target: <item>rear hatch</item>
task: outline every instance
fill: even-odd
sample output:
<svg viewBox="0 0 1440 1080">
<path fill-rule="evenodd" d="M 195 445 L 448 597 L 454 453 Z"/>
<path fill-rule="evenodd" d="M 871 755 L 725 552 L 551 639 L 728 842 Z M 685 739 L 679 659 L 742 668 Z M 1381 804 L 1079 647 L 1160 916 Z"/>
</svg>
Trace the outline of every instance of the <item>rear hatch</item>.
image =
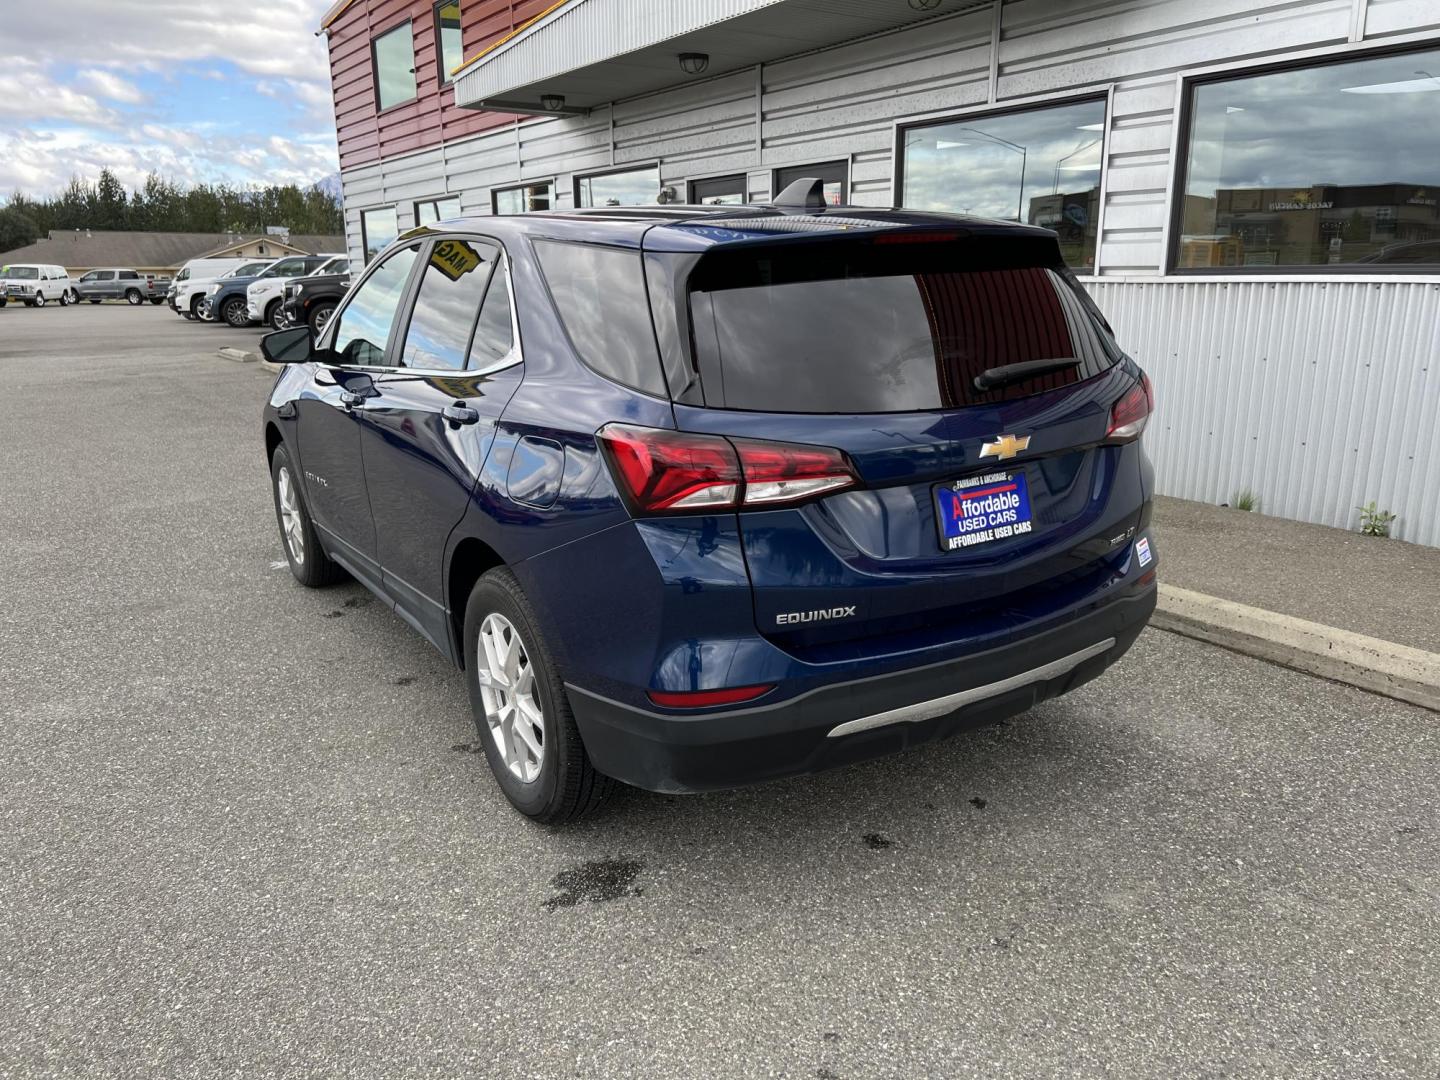
<svg viewBox="0 0 1440 1080">
<path fill-rule="evenodd" d="M 1019 229 L 993 235 L 899 232 L 715 246 L 697 261 L 686 284 L 696 382 L 674 406 L 681 431 L 831 447 L 844 452 L 858 485 L 796 506 L 742 507 L 739 516 L 759 631 L 799 656 L 818 661 L 927 646 L 968 637 L 994 636 L 1056 614 L 1110 584 L 1123 566 L 1143 505 L 1138 448 L 1109 440 L 1115 406 L 1139 387 L 1140 372 L 1117 348 L 1096 309 L 1065 270 L 1052 236 Z"/>
</svg>

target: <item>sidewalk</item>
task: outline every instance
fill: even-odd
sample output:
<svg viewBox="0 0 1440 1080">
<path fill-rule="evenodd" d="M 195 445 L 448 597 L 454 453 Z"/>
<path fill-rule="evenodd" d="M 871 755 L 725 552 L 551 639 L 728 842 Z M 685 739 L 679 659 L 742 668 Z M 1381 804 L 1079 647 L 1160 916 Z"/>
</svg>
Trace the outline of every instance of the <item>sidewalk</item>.
<svg viewBox="0 0 1440 1080">
<path fill-rule="evenodd" d="M 1286 615 L 1440 654 L 1440 548 L 1434 548 L 1169 497 L 1156 497 L 1153 530 L 1161 560 L 1160 577 L 1164 583 Z"/>
<path fill-rule="evenodd" d="M 1184 500 L 1157 497 L 1152 532 L 1161 557 L 1161 586 L 1154 626 L 1440 712 L 1440 550 Z"/>
</svg>

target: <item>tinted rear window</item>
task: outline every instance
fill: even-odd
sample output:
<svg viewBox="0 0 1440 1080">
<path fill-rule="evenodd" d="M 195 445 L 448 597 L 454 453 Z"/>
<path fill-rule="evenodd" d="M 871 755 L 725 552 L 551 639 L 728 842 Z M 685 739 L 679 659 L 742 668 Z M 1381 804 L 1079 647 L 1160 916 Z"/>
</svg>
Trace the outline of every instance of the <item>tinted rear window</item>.
<svg viewBox="0 0 1440 1080">
<path fill-rule="evenodd" d="M 639 252 L 616 248 L 537 240 L 534 246 L 560 318 L 581 360 L 597 372 L 619 383 L 661 396 L 666 394 Z"/>
<path fill-rule="evenodd" d="M 1010 240 L 981 255 L 977 246 L 963 239 L 952 243 L 834 244 L 710 253 L 690 277 L 694 345 L 707 405 L 734 409 L 815 413 L 899 412 L 961 407 L 1023 397 L 1090 378 L 1112 365 L 1120 354 L 1063 268 L 1036 262 L 1051 246 Z M 987 369 L 1028 361 L 1079 358 L 1077 366 L 986 391 L 976 390 L 973 379 Z"/>
</svg>

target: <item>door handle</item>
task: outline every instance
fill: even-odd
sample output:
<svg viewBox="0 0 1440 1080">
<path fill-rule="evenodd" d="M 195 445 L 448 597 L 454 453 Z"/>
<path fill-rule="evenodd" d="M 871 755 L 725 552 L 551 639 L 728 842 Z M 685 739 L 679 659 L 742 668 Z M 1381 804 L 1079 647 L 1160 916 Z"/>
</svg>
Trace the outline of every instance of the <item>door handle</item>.
<svg viewBox="0 0 1440 1080">
<path fill-rule="evenodd" d="M 480 418 L 478 411 L 469 407 L 462 401 L 457 401 L 442 410 L 442 416 L 447 420 L 456 425 L 477 423 Z"/>
</svg>

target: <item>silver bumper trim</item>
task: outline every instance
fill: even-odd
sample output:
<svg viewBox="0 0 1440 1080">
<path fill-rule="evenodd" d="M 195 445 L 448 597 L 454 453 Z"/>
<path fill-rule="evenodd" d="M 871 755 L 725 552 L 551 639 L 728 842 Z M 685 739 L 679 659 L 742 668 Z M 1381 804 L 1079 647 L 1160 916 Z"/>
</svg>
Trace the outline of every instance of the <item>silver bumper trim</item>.
<svg viewBox="0 0 1440 1080">
<path fill-rule="evenodd" d="M 1109 650 L 1116 644 L 1115 638 L 1111 637 L 1049 663 L 1004 679 L 933 699 L 889 710 L 843 723 L 830 730 L 827 737 L 837 737 L 902 722 L 917 723 L 945 715 L 967 705 L 1035 683 L 1050 680 L 1066 673 L 1088 660 Z"/>
</svg>

